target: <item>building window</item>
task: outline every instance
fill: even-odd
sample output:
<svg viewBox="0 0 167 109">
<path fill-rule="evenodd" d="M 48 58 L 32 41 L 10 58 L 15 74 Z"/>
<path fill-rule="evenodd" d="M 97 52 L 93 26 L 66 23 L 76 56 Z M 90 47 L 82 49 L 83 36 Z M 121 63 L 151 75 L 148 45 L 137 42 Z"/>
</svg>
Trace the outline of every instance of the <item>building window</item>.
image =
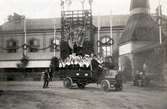
<svg viewBox="0 0 167 109">
<path fill-rule="evenodd" d="M 35 38 L 29 40 L 28 44 L 30 47 L 29 48 L 29 52 L 38 52 L 39 49 L 38 48 L 40 47 L 40 43 L 38 39 L 33 39 Z"/>
<path fill-rule="evenodd" d="M 110 36 L 102 36 L 100 40 L 102 40 L 100 41 L 104 44 L 101 48 L 101 51 L 100 51 L 104 57 L 111 56 L 112 56 L 112 45 L 109 45 L 113 43 L 112 41 L 114 40 L 111 40 Z"/>
<path fill-rule="evenodd" d="M 51 44 L 50 51 L 51 52 L 55 51 L 54 50 L 54 45 L 53 47 L 54 43 L 54 39 L 52 38 L 50 41 L 50 46 Z M 57 51 L 61 50 L 60 49 L 60 40 L 58 39 L 56 39 L 55 42 L 57 46 L 55 47 L 57 47 L 56 50 Z"/>
<path fill-rule="evenodd" d="M 7 53 L 16 53 L 17 51 L 17 41 L 13 39 L 9 39 L 11 40 L 7 40 L 7 46 L 6 44 L 7 49 Z"/>
</svg>

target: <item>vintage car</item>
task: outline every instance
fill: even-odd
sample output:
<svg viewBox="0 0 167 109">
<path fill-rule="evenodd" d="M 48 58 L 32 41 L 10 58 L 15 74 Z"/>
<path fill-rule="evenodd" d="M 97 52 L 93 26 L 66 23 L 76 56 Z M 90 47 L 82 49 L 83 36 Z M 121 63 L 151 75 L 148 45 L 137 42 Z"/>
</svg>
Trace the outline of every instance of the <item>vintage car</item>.
<svg viewBox="0 0 167 109">
<path fill-rule="evenodd" d="M 101 82 L 101 86 L 104 91 L 110 91 L 108 90 L 113 89 L 117 91 L 121 91 L 123 87 L 122 84 L 122 78 L 121 73 L 116 70 L 111 69 L 107 69 L 104 73 L 104 74 L 103 78 Z"/>
<path fill-rule="evenodd" d="M 86 87 L 85 86 L 91 83 L 94 83 L 101 84 L 101 88 L 105 91 L 110 91 L 111 89 L 119 91 L 123 90 L 122 89 L 122 77 L 120 73 L 116 70 L 103 68 L 100 72 L 94 71 L 90 69 L 63 69 L 59 70 L 59 74 L 62 79 L 63 77 L 63 84 L 65 88 L 67 88 L 71 89 L 75 84 L 80 88 L 82 89 Z"/>
</svg>

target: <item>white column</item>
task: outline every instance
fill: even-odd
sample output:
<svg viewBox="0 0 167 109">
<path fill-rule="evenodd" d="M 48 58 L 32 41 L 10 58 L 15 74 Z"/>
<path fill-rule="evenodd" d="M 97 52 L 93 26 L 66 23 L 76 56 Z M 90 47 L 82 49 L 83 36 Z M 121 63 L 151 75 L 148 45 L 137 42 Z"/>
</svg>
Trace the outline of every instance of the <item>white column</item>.
<svg viewBox="0 0 167 109">
<path fill-rule="evenodd" d="M 110 22 L 110 37 L 113 38 L 113 37 L 112 34 L 113 36 L 112 31 L 112 11 L 111 9 Z M 112 49 L 113 45 L 112 44 L 110 47 L 110 54 L 112 57 L 113 51 L 112 52 L 113 48 Z"/>
<path fill-rule="evenodd" d="M 54 38 L 53 42 L 54 46 L 53 45 L 54 51 L 53 50 L 54 53 L 54 58 L 56 55 L 56 44 L 55 46 L 56 42 L 56 27 L 54 23 Z"/>
<path fill-rule="evenodd" d="M 24 19 L 24 46 L 23 46 L 24 48 L 23 48 L 23 53 L 25 56 L 27 55 L 27 46 L 26 45 L 27 45 L 27 30 L 26 29 L 28 29 L 26 28 L 26 18 Z M 25 47 L 26 47 L 26 48 Z"/>
<path fill-rule="evenodd" d="M 161 15 L 162 13 L 160 0 L 159 1 L 158 13 L 159 21 L 158 19 L 159 29 L 159 39 L 161 45 L 162 43 L 162 31 L 161 18 L 162 16 Z"/>
<path fill-rule="evenodd" d="M 101 24 L 101 19 L 99 15 L 97 20 L 98 26 L 98 34 L 97 32 L 98 37 L 98 41 L 100 41 L 100 27 L 101 29 L 100 25 L 101 26 L 100 22 Z M 100 52 L 100 47 L 97 46 L 98 50 L 98 55 Z"/>
</svg>

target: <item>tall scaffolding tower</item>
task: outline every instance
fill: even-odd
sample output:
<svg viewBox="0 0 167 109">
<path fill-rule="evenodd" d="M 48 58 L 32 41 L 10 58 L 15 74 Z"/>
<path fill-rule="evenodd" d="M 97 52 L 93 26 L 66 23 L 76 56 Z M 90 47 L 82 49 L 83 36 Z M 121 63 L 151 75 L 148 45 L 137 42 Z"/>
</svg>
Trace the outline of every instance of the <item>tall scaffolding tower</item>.
<svg viewBox="0 0 167 109">
<path fill-rule="evenodd" d="M 89 10 L 80 10 L 66 11 L 62 10 L 61 13 L 61 57 L 62 59 L 66 58 L 69 54 L 74 53 L 81 55 L 93 53 L 94 51 L 94 35 L 92 23 L 92 11 L 91 9 Z"/>
</svg>

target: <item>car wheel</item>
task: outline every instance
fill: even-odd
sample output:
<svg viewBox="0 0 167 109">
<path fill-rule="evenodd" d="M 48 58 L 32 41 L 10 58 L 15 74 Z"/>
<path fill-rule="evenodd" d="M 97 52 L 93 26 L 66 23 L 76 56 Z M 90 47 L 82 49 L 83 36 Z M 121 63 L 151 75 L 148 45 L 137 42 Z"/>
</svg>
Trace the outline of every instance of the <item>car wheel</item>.
<svg viewBox="0 0 167 109">
<path fill-rule="evenodd" d="M 71 89 L 73 84 L 73 82 L 71 78 L 72 77 L 68 77 L 64 79 L 63 84 L 65 88 L 67 88 Z"/>
<path fill-rule="evenodd" d="M 105 91 L 109 91 L 110 89 L 110 82 L 107 80 L 102 80 L 101 83 L 101 88 Z"/>
</svg>

